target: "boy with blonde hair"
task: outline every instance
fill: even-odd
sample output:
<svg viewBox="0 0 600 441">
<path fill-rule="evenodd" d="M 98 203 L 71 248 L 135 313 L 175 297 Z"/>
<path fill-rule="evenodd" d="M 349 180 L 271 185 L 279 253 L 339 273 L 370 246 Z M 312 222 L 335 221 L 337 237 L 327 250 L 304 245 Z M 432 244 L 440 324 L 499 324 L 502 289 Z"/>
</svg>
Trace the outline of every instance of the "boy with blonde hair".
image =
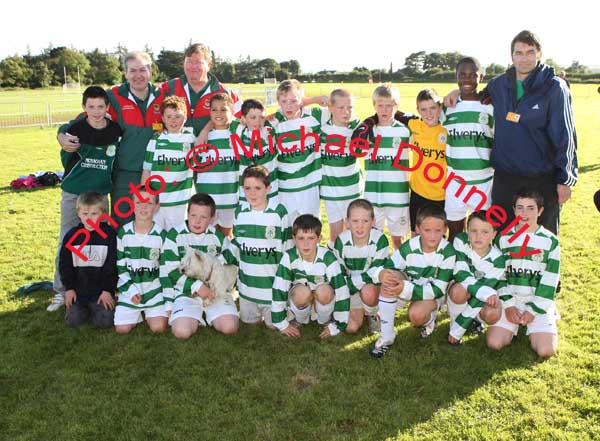
<svg viewBox="0 0 600 441">
<path fill-rule="evenodd" d="M 359 197 L 361 193 L 361 174 L 360 165 L 356 156 L 350 153 L 349 142 L 353 132 L 361 122 L 353 113 L 354 97 L 347 89 L 335 89 L 330 94 L 328 114 L 321 127 L 321 143 L 324 147 L 328 142 L 335 142 L 338 146 L 331 152 L 323 150 L 321 154 L 322 160 L 322 179 L 320 189 L 321 198 L 324 202 L 325 208 L 330 229 L 330 245 L 334 244 L 338 235 L 342 232 L 344 225 L 343 221 L 351 201 Z M 343 149 L 338 145 L 343 139 Z"/>
<path fill-rule="evenodd" d="M 65 305 L 67 309 L 65 316 L 65 323 L 71 327 L 79 327 L 89 320 L 95 328 L 112 328 L 113 322 L 115 302 L 114 298 L 117 284 L 116 255 L 116 232 L 111 226 L 104 222 L 96 227 L 100 219 L 106 212 L 106 196 L 95 192 L 85 192 L 78 196 L 76 206 L 77 214 L 81 223 L 65 234 L 59 257 L 59 269 L 62 283 L 66 290 L 65 295 Z M 84 227 L 88 234 L 82 235 L 78 233 Z M 75 248 L 79 249 L 77 253 L 70 251 Z"/>
<path fill-rule="evenodd" d="M 317 107 L 308 109 L 302 106 L 304 93 L 301 83 L 296 80 L 285 80 L 277 88 L 277 98 L 280 108 L 275 114 L 271 122 L 276 132 L 278 153 L 277 164 L 279 184 L 279 199 L 293 219 L 301 214 L 311 214 L 320 219 L 320 208 L 319 187 L 321 180 L 321 160 L 320 151 L 316 151 L 315 144 L 320 143 L 320 138 L 322 119 L 322 110 Z"/>
<path fill-rule="evenodd" d="M 119 295 L 114 318 L 115 329 L 117 333 L 124 334 L 131 332 L 145 318 L 151 331 L 155 333 L 164 332 L 167 328 L 168 320 L 162 288 L 167 289 L 171 286 L 170 281 L 165 273 L 163 246 L 167 231 L 153 221 L 153 217 L 159 207 L 158 196 L 149 193 L 145 187 L 141 187 L 134 197 L 134 221 L 120 227 L 117 234 L 117 269 L 119 277 L 117 288 Z"/>
<path fill-rule="evenodd" d="M 346 282 L 350 292 L 350 314 L 346 333 L 356 332 L 362 325 L 365 314 L 369 322 L 369 330 L 374 333 L 380 331 L 380 322 L 377 315 L 380 284 L 378 280 L 374 275 L 378 268 L 383 266 L 389 254 L 389 242 L 385 235 L 379 230 L 374 227 L 375 221 L 373 205 L 365 199 L 356 199 L 350 203 L 347 209 L 346 228 L 336 239 L 333 250 L 346 276 Z"/>
<path fill-rule="evenodd" d="M 386 222 L 392 238 L 393 246 L 397 249 L 402 244 L 403 238 L 410 231 L 409 220 L 409 192 L 408 173 L 393 165 L 402 141 L 408 143 L 410 136 L 410 129 L 403 124 L 395 120 L 394 116 L 398 109 L 400 98 L 399 90 L 388 83 L 377 87 L 372 94 L 373 105 L 379 121 L 373 128 L 373 135 L 371 151 L 365 159 L 365 166 L 366 176 L 364 197 L 372 203 L 375 209 L 375 217 L 377 228 L 383 231 Z M 399 164 L 408 169 L 409 164 L 408 149 L 403 149 L 399 158 Z"/>
</svg>

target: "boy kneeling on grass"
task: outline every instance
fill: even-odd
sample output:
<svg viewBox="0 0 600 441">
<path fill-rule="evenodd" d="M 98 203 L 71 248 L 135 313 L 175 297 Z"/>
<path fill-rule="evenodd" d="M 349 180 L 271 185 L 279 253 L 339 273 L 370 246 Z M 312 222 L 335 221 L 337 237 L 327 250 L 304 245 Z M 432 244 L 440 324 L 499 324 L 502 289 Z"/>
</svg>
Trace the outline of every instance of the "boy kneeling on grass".
<svg viewBox="0 0 600 441">
<path fill-rule="evenodd" d="M 66 308 L 65 323 L 71 327 L 78 327 L 90 320 L 93 326 L 99 328 L 110 328 L 113 324 L 115 302 L 114 298 L 117 282 L 116 259 L 116 232 L 111 226 L 101 222 L 98 228 L 105 233 L 103 238 L 88 221 L 96 226 L 100 217 L 105 214 L 106 196 L 93 192 L 87 192 L 79 195 L 76 204 L 76 210 L 81 223 L 65 234 L 59 257 L 59 270 L 62 283 L 66 289 L 65 296 L 65 304 Z M 84 227 L 89 233 L 89 240 L 85 243 L 87 236 L 77 233 Z M 72 248 L 78 249 L 79 253 L 72 252 L 67 246 L 68 242 Z M 79 248 L 84 242 L 85 246 Z"/>
<path fill-rule="evenodd" d="M 163 293 L 163 287 L 170 287 L 170 282 L 161 263 L 163 259 L 163 246 L 167 232 L 157 223 L 152 220 L 159 207 L 158 195 L 149 193 L 145 187 L 140 187 L 138 194 L 134 196 L 135 204 L 134 208 L 135 220 L 119 228 L 117 238 L 117 254 L 118 286 L 119 296 L 114 319 L 116 332 L 122 334 L 128 333 L 134 329 L 137 324 L 143 321 L 142 312 L 151 331 L 155 333 L 162 333 L 167 329 L 168 321 L 168 315 L 165 309 Z"/>
<path fill-rule="evenodd" d="M 323 328 L 319 338 L 324 339 L 338 334 L 347 328 L 350 306 L 350 298 L 344 275 L 335 255 L 327 248 L 320 246 L 322 224 L 319 219 L 309 214 L 299 216 L 294 222 L 292 231 L 295 247 L 284 253 L 277 270 L 273 290 L 271 308 L 273 325 L 283 334 L 289 337 L 300 337 L 300 325 L 308 324 L 312 315 Z"/>
<path fill-rule="evenodd" d="M 501 313 L 501 307 L 497 291 L 504 283 L 504 275 L 505 259 L 502 253 L 493 243 L 496 233 L 494 227 L 488 222 L 485 209 L 470 214 L 467 223 L 467 232 L 458 233 L 454 238 L 453 245 L 456 252 L 456 261 L 454 271 L 454 281 L 448 289 L 447 305 L 451 323 L 448 342 L 453 345 L 460 344 L 462 337 L 468 329 L 472 327 L 474 334 L 480 334 L 484 331 L 482 322 L 492 325 L 499 320 Z"/>
<path fill-rule="evenodd" d="M 560 317 L 554 301 L 559 280 L 560 268 L 560 248 L 558 238 L 550 231 L 537 223 L 544 209 L 544 199 L 538 190 L 521 189 L 514 196 L 514 211 L 516 216 L 520 217 L 520 222 L 507 234 L 500 237 L 499 248 L 505 254 L 507 286 L 499 291 L 503 309 L 501 319 L 487 330 L 487 347 L 498 350 L 510 344 L 521 326 L 526 326 L 532 349 L 541 357 L 551 357 L 556 353 L 558 342 L 557 321 Z M 508 241 L 526 224 L 530 227 L 512 243 Z M 527 245 L 523 251 L 523 244 Z"/>
<path fill-rule="evenodd" d="M 421 338 L 427 338 L 432 334 L 436 326 L 437 313 L 443 301 L 447 286 L 451 279 L 456 258 L 454 248 L 444 237 L 448 228 L 444 210 L 435 204 L 425 205 L 417 212 L 416 227 L 417 236 L 402 244 L 392 256 L 385 261 L 384 267 L 379 269 L 375 275 L 382 284 L 379 300 L 379 313 L 381 320 L 381 336 L 370 350 L 370 354 L 375 358 L 382 358 L 394 342 L 396 335 L 394 324 L 395 313 L 399 303 L 410 302 L 408 317 L 413 326 L 421 327 Z"/>
</svg>

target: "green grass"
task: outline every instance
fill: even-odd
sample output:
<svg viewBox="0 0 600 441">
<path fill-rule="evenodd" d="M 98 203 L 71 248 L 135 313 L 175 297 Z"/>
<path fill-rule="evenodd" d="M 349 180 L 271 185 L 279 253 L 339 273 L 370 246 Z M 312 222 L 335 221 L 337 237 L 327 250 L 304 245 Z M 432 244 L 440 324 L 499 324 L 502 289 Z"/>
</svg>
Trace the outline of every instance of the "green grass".
<svg viewBox="0 0 600 441">
<path fill-rule="evenodd" d="M 0 286 L 0 438 L 4 440 L 264 440 L 499 439 L 561 439 L 583 440 L 600 438 L 600 248 L 599 217 L 590 200 L 600 181 L 600 95 L 587 95 L 587 86 L 574 85 L 575 111 L 579 142 L 580 179 L 571 201 L 564 207 L 561 233 L 563 289 L 557 302 L 561 313 L 559 354 L 548 361 L 540 359 L 530 350 L 527 339 L 521 334 L 511 346 L 496 354 L 486 349 L 482 338 L 467 337 L 462 347 L 454 348 L 445 343 L 449 320 L 443 315 L 440 327 L 428 341 L 421 341 L 416 330 L 407 325 L 406 312 L 399 313 L 397 343 L 383 361 L 372 361 L 365 350 L 374 340 L 363 331 L 356 336 L 340 336 L 325 342 L 318 341 L 318 327 L 306 327 L 301 341 L 291 341 L 261 327 L 243 326 L 236 336 L 224 337 L 209 329 L 201 329 L 189 342 L 178 341 L 168 334 L 153 337 L 143 325 L 126 337 L 86 327 L 75 330 L 64 327 L 61 314 L 45 312 L 50 293 L 38 292 L 23 297 L 15 293 L 19 286 L 37 280 L 51 280 L 59 221 L 60 189 L 12 191 L 7 186 L 14 177 L 38 170 L 58 170 L 60 166 L 54 129 L 29 128 L 0 131 Z M 360 99 L 356 106 L 359 116 L 371 114 L 369 99 Z M 403 97 L 415 96 L 420 85 L 403 85 Z"/>
</svg>

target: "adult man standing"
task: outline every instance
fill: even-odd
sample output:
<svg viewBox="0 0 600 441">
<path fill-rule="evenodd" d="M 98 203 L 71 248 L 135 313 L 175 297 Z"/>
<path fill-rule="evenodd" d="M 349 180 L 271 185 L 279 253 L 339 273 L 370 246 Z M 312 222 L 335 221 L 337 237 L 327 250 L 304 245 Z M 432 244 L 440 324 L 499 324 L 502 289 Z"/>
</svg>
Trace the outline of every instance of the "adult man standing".
<svg viewBox="0 0 600 441">
<path fill-rule="evenodd" d="M 514 218 L 513 205 L 513 196 L 517 190 L 523 187 L 538 189 L 544 197 L 545 206 L 539 223 L 556 234 L 558 230 L 560 206 L 571 197 L 571 189 L 577 181 L 576 134 L 574 125 L 570 91 L 566 83 L 556 75 L 552 68 L 540 62 L 542 54 L 540 41 L 534 33 L 525 30 L 516 35 L 511 44 L 512 67 L 498 77 L 492 79 L 480 94 L 482 102 L 492 102 L 494 109 L 495 128 L 491 162 L 495 171 L 492 192 L 492 204 L 503 208 L 507 215 L 506 225 Z M 453 92 L 446 99 L 446 105 L 454 106 L 459 95 Z"/>
<path fill-rule="evenodd" d="M 188 119 L 185 125 L 194 129 L 194 134 L 198 135 L 210 118 L 210 109 L 209 102 L 211 97 L 218 93 L 228 93 L 234 101 L 234 114 L 240 116 L 242 102 L 236 94 L 230 90 L 225 88 L 210 71 L 212 63 L 212 54 L 206 45 L 196 43 L 189 46 L 184 53 L 184 75 L 170 80 L 164 83 L 161 88 L 165 96 L 176 95 L 186 100 Z"/>
</svg>

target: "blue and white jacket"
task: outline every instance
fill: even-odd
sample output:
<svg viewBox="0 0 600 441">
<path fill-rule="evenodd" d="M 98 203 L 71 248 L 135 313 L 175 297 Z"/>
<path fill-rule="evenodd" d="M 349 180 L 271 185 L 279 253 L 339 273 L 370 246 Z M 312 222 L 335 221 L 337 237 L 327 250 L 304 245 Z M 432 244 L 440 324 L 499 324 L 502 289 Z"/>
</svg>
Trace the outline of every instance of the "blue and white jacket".
<svg viewBox="0 0 600 441">
<path fill-rule="evenodd" d="M 575 185 L 577 178 L 577 159 L 576 155 L 577 141 L 571 103 L 571 94 L 565 82 L 555 75 L 552 67 L 539 63 L 534 71 L 529 74 L 523 83 L 524 95 L 517 102 L 516 75 L 514 66 L 499 76 L 492 79 L 481 94 L 482 101 L 487 102 L 490 98 L 494 108 L 495 133 L 491 159 L 492 165 L 496 171 L 519 176 L 534 177 L 554 172 L 557 184 Z M 512 122 L 506 119 L 509 111 L 520 115 L 519 122 Z"/>
</svg>

